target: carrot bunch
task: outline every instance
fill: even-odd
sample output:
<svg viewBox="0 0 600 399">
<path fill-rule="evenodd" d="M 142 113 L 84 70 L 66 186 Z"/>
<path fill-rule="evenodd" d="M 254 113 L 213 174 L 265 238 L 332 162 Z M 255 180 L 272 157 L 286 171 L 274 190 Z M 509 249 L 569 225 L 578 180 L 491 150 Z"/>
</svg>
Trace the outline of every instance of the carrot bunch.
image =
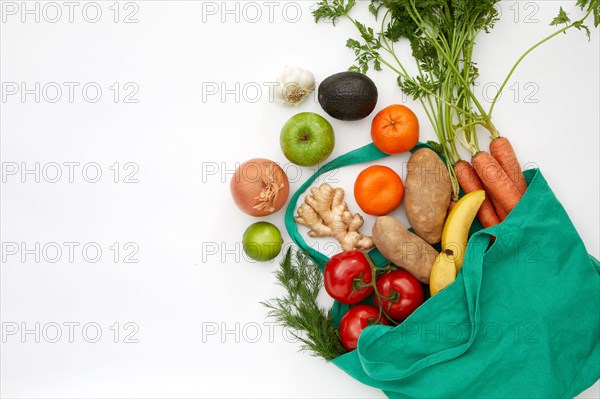
<svg viewBox="0 0 600 399">
<path fill-rule="evenodd" d="M 463 113 L 458 113 L 459 123 L 454 126 L 454 132 L 446 141 L 448 157 L 450 161 L 455 178 L 465 194 L 478 190 L 485 190 L 487 194 L 486 198 L 479 210 L 478 218 L 483 227 L 487 228 L 502 222 L 515 207 L 527 189 L 525 178 L 513 147 L 509 140 L 505 137 L 501 137 L 491 121 L 491 113 L 483 111 L 481 106 L 476 100 L 464 98 L 460 103 L 460 109 Z M 492 138 L 489 148 L 489 152 L 480 150 L 475 125 L 480 125 L 490 132 Z M 457 150 L 456 141 L 471 153 L 471 162 L 461 159 Z"/>
<path fill-rule="evenodd" d="M 600 2 L 578 2 L 577 6 L 584 11 L 583 17 L 576 21 L 571 21 L 564 10 L 560 9 L 559 16 L 552 20 L 551 25 L 565 25 L 530 47 L 514 64 L 500 86 L 488 109 L 484 109 L 472 90 L 479 75 L 472 58 L 475 35 L 463 41 L 454 40 L 450 35 L 450 42 L 462 43 L 462 47 L 444 47 L 445 39 L 437 40 L 427 37 L 442 59 L 446 67 L 447 75 L 441 92 L 444 96 L 435 96 L 438 107 L 438 118 L 444 122 L 440 129 L 444 134 L 438 135 L 443 152 L 449 162 L 453 176 L 465 193 L 483 189 L 487 196 L 478 213 L 478 219 L 486 229 L 503 221 L 515 207 L 527 190 L 525 178 L 513 147 L 508 138 L 501 136 L 492 122 L 492 114 L 504 88 L 519 65 L 527 55 L 547 41 L 573 28 L 579 29 L 591 15 L 600 15 Z M 478 145 L 476 126 L 488 131 L 492 137 L 488 152 L 481 150 Z M 471 155 L 471 163 L 461 159 L 456 147 L 458 141 Z M 491 9 L 486 18 L 491 21 L 496 17 Z M 600 18 L 594 18 L 594 25 L 596 29 L 600 24 Z"/>
<path fill-rule="evenodd" d="M 486 190 L 487 198 L 479 210 L 478 217 L 482 225 L 486 228 L 502 222 L 515 207 L 527 189 L 525 178 L 511 142 L 506 137 L 502 138 L 492 122 L 492 114 L 504 88 L 519 65 L 528 54 L 549 40 L 573 28 L 579 29 L 585 26 L 589 38 L 589 28 L 584 24 L 588 17 L 600 15 L 600 1 L 580 1 L 577 5 L 585 14 L 576 21 L 571 21 L 566 12 L 561 8 L 559 14 L 549 25 L 563 26 L 536 43 L 524 52 L 512 66 L 491 103 L 489 109 L 484 109 L 471 89 L 478 75 L 477 70 L 471 60 L 474 40 L 464 41 L 453 63 L 448 60 L 448 69 L 453 74 L 444 82 L 448 85 L 447 96 L 442 107 L 452 123 L 446 126 L 446 140 L 440 143 L 446 147 L 445 155 L 450 159 L 455 177 L 463 191 L 467 193 L 481 189 Z M 480 150 L 477 139 L 476 125 L 482 127 L 492 135 L 489 152 Z M 456 149 L 456 141 L 471 153 L 471 163 L 461 159 Z M 596 29 L 600 24 L 600 18 L 593 18 Z M 437 51 L 444 51 L 443 45 L 435 45 Z M 492 12 L 489 16 L 495 18 Z"/>
<path fill-rule="evenodd" d="M 473 155 L 470 163 L 464 160 L 460 160 L 453 165 L 454 171 L 461 187 L 465 193 L 483 189 L 488 195 L 478 213 L 478 219 L 485 228 L 493 226 L 503 221 L 521 199 L 527 188 L 524 176 L 514 150 L 509 140 L 504 137 L 497 137 L 490 143 L 490 153 L 483 151 L 479 151 Z"/>
</svg>

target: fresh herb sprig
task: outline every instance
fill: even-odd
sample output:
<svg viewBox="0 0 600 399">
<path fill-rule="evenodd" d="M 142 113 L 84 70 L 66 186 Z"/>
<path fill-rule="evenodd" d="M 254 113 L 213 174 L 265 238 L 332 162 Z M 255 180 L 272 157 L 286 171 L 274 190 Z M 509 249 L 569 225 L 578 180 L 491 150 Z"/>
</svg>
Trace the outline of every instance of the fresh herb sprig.
<svg viewBox="0 0 600 399">
<path fill-rule="evenodd" d="M 323 286 L 323 278 L 319 269 L 306 255 L 299 251 L 293 252 L 290 247 L 280 264 L 280 268 L 275 272 L 276 280 L 286 290 L 283 296 L 263 303 L 269 310 L 268 316 L 273 318 L 303 344 L 301 349 L 328 361 L 347 353 L 341 343 L 338 330 L 334 325 L 327 309 L 319 305 L 316 301 L 319 292 Z"/>
</svg>

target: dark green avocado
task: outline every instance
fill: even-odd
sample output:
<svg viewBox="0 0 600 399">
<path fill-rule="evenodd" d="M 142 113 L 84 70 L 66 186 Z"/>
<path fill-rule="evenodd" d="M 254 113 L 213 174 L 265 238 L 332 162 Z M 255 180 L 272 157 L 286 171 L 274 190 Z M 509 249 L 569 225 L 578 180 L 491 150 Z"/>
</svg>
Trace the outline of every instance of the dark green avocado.
<svg viewBox="0 0 600 399">
<path fill-rule="evenodd" d="M 318 91 L 318 99 L 320 104 L 324 111 L 332 117 L 340 120 L 349 121 L 364 119 L 375 109 L 378 98 L 378 91 L 376 86 L 372 80 L 366 75 L 356 72 L 342 72 L 330 76 L 323 81 L 319 86 Z"/>
</svg>

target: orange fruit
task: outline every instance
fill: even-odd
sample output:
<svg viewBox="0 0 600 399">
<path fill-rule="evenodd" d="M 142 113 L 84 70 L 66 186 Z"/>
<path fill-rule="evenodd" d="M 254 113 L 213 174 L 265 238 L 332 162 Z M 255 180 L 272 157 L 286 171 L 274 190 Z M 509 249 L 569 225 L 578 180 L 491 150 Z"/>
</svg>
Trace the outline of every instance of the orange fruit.
<svg viewBox="0 0 600 399">
<path fill-rule="evenodd" d="M 411 109 L 403 105 L 396 104 L 387 107 L 380 111 L 375 117 L 372 122 L 371 135 L 375 146 L 383 152 L 389 154 L 397 154 L 411 150 L 418 142 L 419 138 L 419 122 L 417 117 Z"/>
<path fill-rule="evenodd" d="M 358 205 L 364 212 L 371 215 L 380 216 L 386 215 L 395 210 L 401 203 L 404 193 L 404 186 L 401 177 L 388 166 L 375 165 L 367 168 L 360 173 L 355 181 L 354 190 L 354 195 Z"/>
</svg>

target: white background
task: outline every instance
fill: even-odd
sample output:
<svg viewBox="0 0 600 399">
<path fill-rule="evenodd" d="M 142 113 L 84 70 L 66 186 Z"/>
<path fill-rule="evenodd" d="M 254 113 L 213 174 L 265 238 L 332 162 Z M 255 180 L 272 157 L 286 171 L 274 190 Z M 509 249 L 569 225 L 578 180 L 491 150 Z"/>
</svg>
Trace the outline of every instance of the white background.
<svg viewBox="0 0 600 399">
<path fill-rule="evenodd" d="M 1 242 L 45 247 L 51 252 L 27 255 L 3 253 L 1 272 L 1 318 L 5 332 L 16 326 L 18 333 L 5 336 L 1 346 L 1 396 L 11 397 L 383 397 L 382 393 L 352 380 L 333 365 L 297 352 L 298 344 L 288 342 L 281 327 L 270 325 L 259 302 L 280 294 L 272 274 L 277 264 L 248 262 L 238 246 L 244 229 L 256 220 L 238 211 L 230 198 L 228 181 L 237 163 L 261 156 L 286 164 L 295 189 L 312 171 L 287 165 L 279 147 L 279 129 L 290 116 L 299 111 L 323 112 L 314 98 L 293 110 L 270 101 L 267 83 L 275 81 L 285 63 L 313 70 L 318 81 L 351 65 L 354 55 L 344 47 L 346 39 L 357 35 L 349 24 L 315 24 L 310 13 L 312 1 L 256 3 L 249 9 L 245 2 L 155 1 L 120 2 L 118 24 L 112 1 L 98 3 L 103 13 L 97 24 L 85 21 L 80 2 L 70 23 L 67 6 L 59 2 L 62 20 L 50 24 L 57 10 L 48 8 L 37 24 L 34 15 L 4 13 L 1 31 L 1 81 L 33 86 L 56 82 L 64 88 L 60 101 L 48 102 L 57 94 L 51 90 L 36 103 L 33 94 L 7 96 L 1 103 L 1 158 L 4 172 L 17 164 L 17 175 L 5 175 L 1 197 Z M 511 140 L 522 163 L 538 164 L 571 217 L 592 255 L 599 257 L 599 34 L 595 29 L 589 43 L 581 32 L 572 31 L 543 46 L 522 64 L 496 109 L 495 124 Z M 476 53 L 483 87 L 502 80 L 515 58 L 537 39 L 552 31 L 547 24 L 562 4 L 570 12 L 575 2 L 503 2 L 502 19 L 491 35 L 480 38 Z M 404 100 L 390 72 L 369 73 L 381 92 L 377 110 L 399 101 L 411 106 L 422 120 L 422 141 L 434 138 L 423 111 L 413 102 Z M 349 123 L 330 119 L 336 131 L 335 157 L 369 142 L 370 119 Z M 326 179 L 350 190 L 360 167 L 348 168 Z M 89 103 L 80 90 L 88 82 L 98 83 L 103 93 L 97 103 Z M 83 165 L 95 162 L 103 173 L 97 184 L 84 180 L 95 177 L 93 168 L 82 175 Z M 81 250 L 87 242 L 103 250 L 100 260 L 92 264 L 93 246 L 85 259 Z M 40 162 L 40 183 L 33 174 L 22 175 L 22 165 L 30 169 Z M 55 177 L 54 161 L 62 166 L 62 178 L 56 184 L 46 181 Z M 64 162 L 79 162 L 71 183 Z M 50 243 L 59 243 L 64 253 L 55 263 L 48 262 L 56 256 Z M 283 211 L 267 219 L 284 230 Z M 383 163 L 399 168 L 408 157 L 398 156 Z M 78 82 L 71 103 L 64 82 Z M 123 97 L 137 87 L 136 103 L 125 103 Z M 580 397 L 600 397 L 598 383 Z M 72 261 L 63 242 L 77 242 Z M 23 334 L 23 327 L 34 331 L 38 322 L 40 333 Z M 99 327 L 102 333 L 97 343 L 90 343 Z M 77 323 L 69 340 L 68 322 Z M 350 195 L 346 198 L 352 210 L 358 210 Z M 122 23 L 130 13 L 137 23 Z M 120 89 L 120 98 L 115 102 L 115 81 Z M 119 176 L 109 168 L 118 161 Z M 364 229 L 368 232 L 373 221 L 369 216 Z M 87 8 L 87 18 L 94 18 L 94 9 Z M 220 92 L 211 95 L 206 89 L 218 87 Z M 63 336 L 54 341 L 59 325 Z"/>
</svg>

